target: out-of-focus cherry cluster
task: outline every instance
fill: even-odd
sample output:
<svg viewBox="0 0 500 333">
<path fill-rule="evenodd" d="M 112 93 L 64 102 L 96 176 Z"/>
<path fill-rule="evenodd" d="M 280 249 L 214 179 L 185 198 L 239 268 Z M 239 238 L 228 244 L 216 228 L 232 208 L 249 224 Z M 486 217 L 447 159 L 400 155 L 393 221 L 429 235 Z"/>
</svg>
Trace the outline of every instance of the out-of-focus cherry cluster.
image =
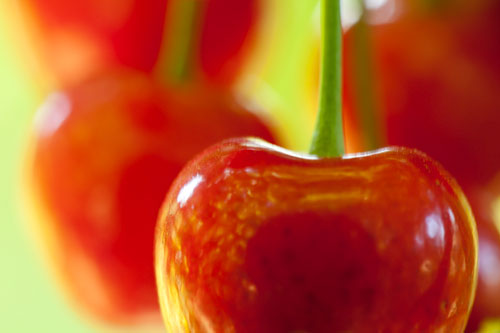
<svg viewBox="0 0 500 333">
<path fill-rule="evenodd" d="M 33 224 L 50 264 L 70 299 L 84 311 L 105 323 L 142 327 L 147 326 L 162 326 L 153 271 L 153 239 L 157 214 L 170 184 L 185 163 L 197 153 L 212 143 L 234 136 L 257 136 L 273 142 L 273 135 L 265 122 L 247 108 L 232 89 L 253 45 L 262 3 L 256 0 L 155 0 L 97 1 L 23 0 L 21 4 L 41 66 L 55 78 L 55 91 L 49 94 L 35 115 L 31 146 L 28 155 L 29 185 L 28 202 L 33 213 Z"/>
</svg>

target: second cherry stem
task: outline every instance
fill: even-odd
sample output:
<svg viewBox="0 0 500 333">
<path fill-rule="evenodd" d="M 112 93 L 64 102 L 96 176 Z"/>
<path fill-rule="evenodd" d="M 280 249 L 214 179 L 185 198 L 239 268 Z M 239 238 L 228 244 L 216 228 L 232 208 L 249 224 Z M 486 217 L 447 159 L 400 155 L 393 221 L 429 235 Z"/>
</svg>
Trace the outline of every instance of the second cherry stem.
<svg viewBox="0 0 500 333">
<path fill-rule="evenodd" d="M 194 0 L 178 0 L 176 1 L 170 1 L 167 10 L 167 17 L 166 22 L 169 22 L 164 29 L 163 47 L 160 53 L 159 73 L 165 79 L 176 84 L 189 82 L 195 76 L 199 75 L 196 54 L 201 31 L 201 25 L 200 16 L 202 13 L 204 5 L 204 1 Z"/>
<path fill-rule="evenodd" d="M 342 113 L 342 74 L 341 70 L 342 56 L 342 31 L 340 13 L 340 0 L 321 0 L 322 30 L 321 72 L 320 77 L 320 86 L 319 107 L 315 130 L 310 150 L 310 153 L 320 157 L 336 157 L 341 156 L 345 153 Z"/>
</svg>

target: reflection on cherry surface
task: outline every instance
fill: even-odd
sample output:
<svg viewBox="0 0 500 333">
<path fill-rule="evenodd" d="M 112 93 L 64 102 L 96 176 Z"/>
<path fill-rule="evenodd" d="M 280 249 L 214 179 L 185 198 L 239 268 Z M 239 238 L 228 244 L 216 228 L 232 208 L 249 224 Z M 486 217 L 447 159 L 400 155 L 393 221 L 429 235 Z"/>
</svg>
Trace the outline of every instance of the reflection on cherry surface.
<svg viewBox="0 0 500 333">
<path fill-rule="evenodd" d="M 158 210 L 170 184 L 186 161 L 210 144 L 235 135 L 255 135 L 273 140 L 268 128 L 256 117 L 235 101 L 230 94 L 191 87 L 185 90 L 165 89 L 140 73 L 123 70 L 117 70 L 96 76 L 81 84 L 50 95 L 38 113 L 35 123 L 35 139 L 30 171 L 32 182 L 32 195 L 39 211 L 36 223 L 42 230 L 40 237 L 43 244 L 49 251 L 49 258 L 72 298 L 88 312 L 106 321 L 131 324 L 148 320 L 153 314 L 160 323 L 153 269 L 153 251 L 154 229 Z"/>
<path fill-rule="evenodd" d="M 500 44 L 500 2 L 493 0 L 465 1 L 449 1 L 387 0 L 382 8 L 371 11 L 368 17 L 368 37 L 371 43 L 371 57 L 373 62 L 375 82 L 362 82 L 362 76 L 347 76 L 346 93 L 347 103 L 356 114 L 368 102 L 360 92 L 356 92 L 356 85 L 372 84 L 377 93 L 374 100 L 387 133 L 387 142 L 392 145 L 402 145 L 422 150 L 443 164 L 456 178 L 469 199 L 478 224 L 479 244 L 479 263 L 478 290 L 468 330 L 475 331 L 482 320 L 488 318 L 500 319 L 500 274 L 492 274 L 500 269 L 500 231 L 494 227 L 494 202 L 500 198 L 500 192 L 490 190 L 500 173 L 500 147 L 499 143 L 500 115 Z M 355 44 L 360 41 L 355 31 L 358 25 L 346 34 L 346 73 L 356 73 Z M 376 21 L 382 17 L 386 17 L 384 22 Z M 393 14 L 383 16 L 383 12 Z"/>
<path fill-rule="evenodd" d="M 156 235 L 156 272 L 163 315 L 168 329 L 177 332 L 234 331 L 238 332 L 343 331 L 400 331 L 411 332 L 434 331 L 459 332 L 465 328 L 475 288 L 477 261 L 477 238 L 472 214 L 456 182 L 437 164 L 420 152 L 401 148 L 391 148 L 362 155 L 341 158 L 319 159 L 309 155 L 298 155 L 258 140 L 232 139 L 209 148 L 186 166 L 173 184 L 162 209 Z"/>
</svg>

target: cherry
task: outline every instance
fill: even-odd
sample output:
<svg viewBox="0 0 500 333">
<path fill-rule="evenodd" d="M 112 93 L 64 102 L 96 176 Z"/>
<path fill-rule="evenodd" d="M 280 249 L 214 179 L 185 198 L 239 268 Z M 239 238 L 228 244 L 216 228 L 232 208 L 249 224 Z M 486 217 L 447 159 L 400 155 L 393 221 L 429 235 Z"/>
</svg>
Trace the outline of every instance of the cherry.
<svg viewBox="0 0 500 333">
<path fill-rule="evenodd" d="M 169 40 L 163 34 L 165 25 L 171 24 L 166 19 L 170 18 L 170 7 L 173 3 L 186 0 L 148 0 L 104 1 L 94 0 L 75 3 L 58 0 L 24 0 L 23 4 L 37 32 L 45 59 L 49 66 L 64 83 L 76 83 L 89 72 L 95 72 L 118 63 L 135 69 L 151 72 L 161 56 L 162 40 Z M 203 73 L 208 80 L 225 85 L 230 84 L 235 78 L 243 65 L 244 59 L 249 50 L 260 7 L 257 0 L 205 0 L 199 21 L 201 25 L 199 44 L 196 49 L 198 62 Z"/>
<path fill-rule="evenodd" d="M 439 331 L 458 332 L 464 329 L 473 298 L 476 263 L 476 239 L 474 221 L 459 187 L 440 166 L 422 153 L 406 149 L 389 149 L 368 154 L 326 159 L 297 155 L 266 143 L 251 139 L 234 139 L 209 148 L 186 166 L 170 189 L 157 227 L 156 267 L 160 298 L 168 331 L 177 332 L 233 331 L 238 332 L 286 332 L 389 331 L 424 332 Z"/>
<path fill-rule="evenodd" d="M 256 0 L 209 0 L 206 5 L 199 44 L 199 61 L 201 69 L 207 79 L 214 82 L 225 84 L 232 82 L 242 67 L 245 56 L 248 52 L 252 39 L 261 6 L 260 2 Z"/>
<path fill-rule="evenodd" d="M 462 184 L 485 184 L 500 171 L 500 146 L 496 144 L 500 122 L 500 102 L 497 97 L 500 92 L 500 42 L 495 32 L 500 29 L 500 2 L 487 0 L 472 3 L 467 1 L 466 11 L 459 8 L 442 9 L 439 15 L 433 15 L 433 11 L 418 11 L 403 7 L 389 23 L 370 26 L 377 83 L 376 88 L 381 93 L 377 97 L 381 105 L 383 120 L 387 133 L 387 144 L 402 145 L 423 150 L 442 163 Z M 346 59 L 350 60 L 355 51 L 352 45 L 355 37 L 351 30 L 346 37 Z M 353 94 L 346 96 L 353 105 L 364 96 Z M 357 66 L 351 61 L 348 67 Z M 354 88 L 348 86 L 347 90 L 352 92 Z M 399 1 L 391 1 L 397 4 L 406 3 Z M 352 73 L 353 69 L 347 68 L 347 72 Z M 351 77 L 351 86 L 355 83 Z"/>
<path fill-rule="evenodd" d="M 49 96 L 37 115 L 34 147 L 30 165 L 34 202 L 45 219 L 37 221 L 42 231 L 42 240 L 47 246 L 52 265 L 58 272 L 72 299 L 88 312 L 107 322 L 125 324 L 140 324 L 151 316 L 159 316 L 153 268 L 153 251 L 154 227 L 158 210 L 171 182 L 187 160 L 212 143 L 234 135 L 253 135 L 272 140 L 270 132 L 260 120 L 235 101 L 229 93 L 196 87 L 184 88 L 163 88 L 139 72 L 117 69 L 93 77 L 82 83 Z"/>
<path fill-rule="evenodd" d="M 500 149 L 497 143 L 500 124 L 500 104 L 497 97 L 500 93 L 500 43 L 496 32 L 500 27 L 500 6 L 498 1 L 485 0 L 474 2 L 435 2 L 441 5 L 437 9 L 423 10 L 399 1 L 392 1 L 402 7 L 390 23 L 370 26 L 376 77 L 380 79 L 374 87 L 380 92 L 375 103 L 380 103 L 388 144 L 403 145 L 424 150 L 450 170 L 464 189 L 477 220 L 479 239 L 479 268 L 478 289 L 468 331 L 475 331 L 483 319 L 500 318 L 500 274 L 494 274 L 500 261 L 500 232 L 494 225 L 493 201 L 495 197 L 489 189 L 492 181 L 500 171 Z M 347 72 L 352 73 L 356 65 L 351 56 L 355 53 L 356 30 L 362 23 L 346 34 L 346 46 Z M 357 77 L 347 77 L 346 90 L 350 106 L 359 111 L 356 102 L 365 97 L 356 93 Z"/>
<path fill-rule="evenodd" d="M 116 62 L 126 66 L 145 71 L 150 71 L 156 62 L 160 49 L 168 0 L 154 0 L 142 1 L 136 0 L 116 1 L 102 1 L 98 0 L 80 1 L 76 3 L 58 0 L 24 0 L 22 3 L 37 32 L 40 42 L 43 56 L 50 67 L 63 82 L 74 82 L 85 76 L 87 71 L 95 71 Z"/>
<path fill-rule="evenodd" d="M 439 164 L 420 152 L 404 148 L 392 148 L 356 155 L 342 156 L 344 150 L 341 109 L 340 41 L 341 37 L 339 1 L 322 0 L 324 38 L 319 116 L 310 155 L 300 155 L 256 139 L 243 138 L 224 141 L 207 149 L 186 165 L 170 188 L 159 217 L 156 233 L 155 266 L 161 306 L 168 332 L 334 332 L 343 331 L 366 332 L 460 332 L 465 328 L 474 296 L 477 271 L 477 237 L 474 220 L 465 197 L 455 181 Z"/>
</svg>

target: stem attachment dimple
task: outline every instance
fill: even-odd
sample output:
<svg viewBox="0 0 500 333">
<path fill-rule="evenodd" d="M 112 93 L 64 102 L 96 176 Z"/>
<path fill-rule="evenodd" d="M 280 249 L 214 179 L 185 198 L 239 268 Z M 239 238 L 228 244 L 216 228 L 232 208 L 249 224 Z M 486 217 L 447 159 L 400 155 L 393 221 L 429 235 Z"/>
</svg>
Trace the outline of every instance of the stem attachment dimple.
<svg viewBox="0 0 500 333">
<path fill-rule="evenodd" d="M 341 70 L 342 52 L 342 32 L 340 12 L 340 0 L 321 0 L 322 32 L 321 68 L 320 81 L 320 90 L 318 116 L 311 146 L 310 153 L 321 157 L 336 157 L 341 156 L 345 153 L 342 113 L 342 74 Z"/>
</svg>

